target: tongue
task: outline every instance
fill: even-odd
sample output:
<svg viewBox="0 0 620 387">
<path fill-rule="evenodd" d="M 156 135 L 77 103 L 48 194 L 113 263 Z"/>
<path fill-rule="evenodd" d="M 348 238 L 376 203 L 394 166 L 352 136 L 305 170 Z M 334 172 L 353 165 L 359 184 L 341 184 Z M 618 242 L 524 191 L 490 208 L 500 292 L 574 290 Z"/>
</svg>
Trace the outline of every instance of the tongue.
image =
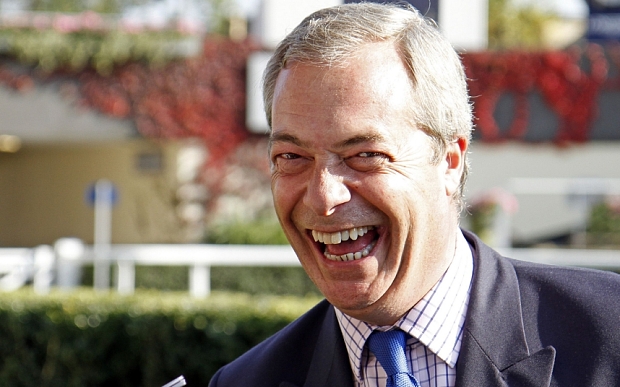
<svg viewBox="0 0 620 387">
<path fill-rule="evenodd" d="M 333 255 L 344 255 L 348 253 L 354 253 L 362 250 L 375 239 L 377 233 L 373 230 L 371 230 L 363 236 L 356 238 L 358 239 L 354 241 L 350 239 L 348 241 L 342 242 L 339 244 L 330 244 L 326 245 L 326 252 Z"/>
</svg>

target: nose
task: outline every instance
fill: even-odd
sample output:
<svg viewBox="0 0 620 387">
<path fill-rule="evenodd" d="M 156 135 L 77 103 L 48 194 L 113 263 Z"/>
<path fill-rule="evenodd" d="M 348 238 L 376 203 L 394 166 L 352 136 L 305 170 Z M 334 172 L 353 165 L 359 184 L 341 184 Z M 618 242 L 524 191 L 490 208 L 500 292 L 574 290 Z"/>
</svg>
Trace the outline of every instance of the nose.
<svg viewBox="0 0 620 387">
<path fill-rule="evenodd" d="M 315 169 L 313 175 L 308 183 L 304 199 L 304 204 L 314 211 L 318 216 L 328 216 L 334 213 L 337 207 L 342 204 L 351 200 L 351 193 L 345 182 L 345 178 L 342 174 L 334 173 L 334 167 L 322 166 Z"/>
</svg>

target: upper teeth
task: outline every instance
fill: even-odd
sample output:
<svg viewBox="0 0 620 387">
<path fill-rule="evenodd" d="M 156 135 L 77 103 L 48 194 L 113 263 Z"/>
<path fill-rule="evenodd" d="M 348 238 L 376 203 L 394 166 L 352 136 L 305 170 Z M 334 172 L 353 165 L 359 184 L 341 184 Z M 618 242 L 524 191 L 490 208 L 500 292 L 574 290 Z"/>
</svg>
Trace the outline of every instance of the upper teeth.
<svg viewBox="0 0 620 387">
<path fill-rule="evenodd" d="M 337 232 L 329 233 L 312 230 L 313 237 L 316 242 L 320 242 L 326 244 L 338 244 L 349 239 L 354 240 L 363 235 L 373 228 L 373 226 L 363 226 Z"/>
</svg>

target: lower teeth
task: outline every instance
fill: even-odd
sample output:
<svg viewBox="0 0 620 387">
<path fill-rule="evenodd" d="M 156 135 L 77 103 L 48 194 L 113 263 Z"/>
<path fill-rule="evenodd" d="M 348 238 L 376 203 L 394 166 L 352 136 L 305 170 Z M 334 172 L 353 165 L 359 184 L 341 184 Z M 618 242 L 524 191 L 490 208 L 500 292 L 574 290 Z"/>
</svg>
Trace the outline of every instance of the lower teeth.
<svg viewBox="0 0 620 387">
<path fill-rule="evenodd" d="M 350 253 L 342 255 L 335 255 L 331 254 L 326 251 L 324 252 L 324 256 L 330 260 L 335 261 L 349 261 L 358 260 L 362 258 L 367 256 L 375 245 L 377 241 L 373 241 L 372 243 L 367 246 L 362 250 L 355 253 Z"/>
</svg>

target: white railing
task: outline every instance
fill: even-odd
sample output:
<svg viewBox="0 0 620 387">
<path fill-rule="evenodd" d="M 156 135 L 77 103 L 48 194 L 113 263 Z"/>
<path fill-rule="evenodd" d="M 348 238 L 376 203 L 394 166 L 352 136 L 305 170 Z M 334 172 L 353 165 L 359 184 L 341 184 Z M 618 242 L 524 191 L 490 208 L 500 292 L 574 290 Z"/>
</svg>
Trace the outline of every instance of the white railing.
<svg viewBox="0 0 620 387">
<path fill-rule="evenodd" d="M 194 297 L 207 297 L 210 292 L 211 266 L 296 266 L 300 265 L 292 248 L 287 245 L 222 245 L 200 244 L 159 244 L 123 245 L 110 245 L 106 252 L 107 258 L 102 257 L 95 246 L 87 246 L 82 248 L 79 254 L 75 253 L 76 249 L 68 249 L 66 254 L 62 248 L 56 248 L 58 278 L 57 282 L 61 288 L 70 288 L 77 285 L 76 280 L 80 265 L 93 264 L 96 278 L 98 269 L 108 271 L 111 264 L 115 267 L 115 289 L 122 294 L 132 294 L 135 289 L 135 267 L 140 265 L 145 266 L 189 266 L 189 292 Z"/>
<path fill-rule="evenodd" d="M 190 294 L 195 297 L 206 297 L 210 291 L 210 267 L 215 266 L 298 266 L 299 262 L 292 248 L 286 245 L 281 246 L 215 245 L 199 244 L 201 245 L 119 245 L 113 246 L 111 254 L 115 259 L 117 266 L 117 291 L 124 294 L 133 293 L 135 286 L 135 265 L 162 266 L 189 266 L 189 286 Z"/>
<path fill-rule="evenodd" d="M 132 294 L 135 288 L 135 265 L 154 266 L 189 266 L 189 292 L 194 297 L 207 297 L 210 291 L 210 268 L 214 266 L 299 266 L 294 250 L 289 246 L 223 245 L 193 244 L 184 245 L 111 245 L 106 259 L 98 258 L 92 245 L 84 247 L 77 253 L 68 254 L 58 247 L 42 246 L 33 249 L 19 248 L 0 248 L 0 276 L 0 290 L 14 290 L 32 281 L 35 290 L 41 293 L 47 292 L 54 283 L 58 287 L 67 289 L 78 285 L 80 266 L 98 263 L 108 270 L 111 264 L 115 267 L 115 289 L 122 294 Z M 620 271 L 620 250 L 535 249 L 515 248 L 498 249 L 503 255 L 522 260 L 562 266 L 577 266 Z"/>
<path fill-rule="evenodd" d="M 52 284 L 53 278 L 53 270 L 55 258 L 53 250 L 50 246 L 43 245 L 35 248 L 0 248 L 0 290 L 10 291 L 15 290 L 23 286 L 31 280 L 36 291 L 41 292 L 47 292 Z"/>
</svg>

